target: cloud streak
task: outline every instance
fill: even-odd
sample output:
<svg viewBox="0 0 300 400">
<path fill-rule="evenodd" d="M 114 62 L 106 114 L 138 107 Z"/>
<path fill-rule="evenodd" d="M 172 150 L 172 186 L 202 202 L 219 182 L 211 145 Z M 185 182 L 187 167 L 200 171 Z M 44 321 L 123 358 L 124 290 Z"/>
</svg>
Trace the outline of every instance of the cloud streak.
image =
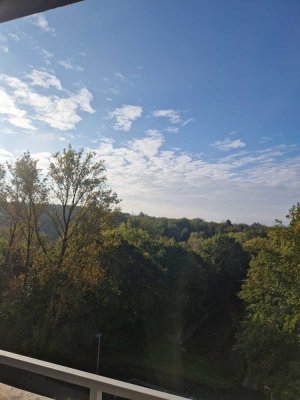
<svg viewBox="0 0 300 400">
<path fill-rule="evenodd" d="M 75 64 L 69 59 L 65 60 L 62 60 L 58 61 L 58 64 L 62 66 L 65 70 L 70 71 L 77 71 L 81 72 L 84 71 L 84 68 Z"/>
<path fill-rule="evenodd" d="M 226 138 L 226 139 L 221 141 L 217 141 L 211 145 L 221 151 L 227 151 L 245 147 L 246 145 L 241 139 L 231 140 L 230 138 Z"/>
<path fill-rule="evenodd" d="M 32 19 L 33 24 L 35 25 L 45 32 L 51 33 L 55 33 L 55 29 L 49 25 L 49 23 L 45 16 L 42 14 L 37 14 L 31 17 Z"/>
<path fill-rule="evenodd" d="M 153 117 L 158 118 L 166 118 L 170 123 L 175 124 L 179 124 L 182 122 L 183 122 L 181 117 L 180 116 L 179 112 L 173 109 L 163 109 L 161 110 L 157 110 L 152 112 Z"/>
</svg>

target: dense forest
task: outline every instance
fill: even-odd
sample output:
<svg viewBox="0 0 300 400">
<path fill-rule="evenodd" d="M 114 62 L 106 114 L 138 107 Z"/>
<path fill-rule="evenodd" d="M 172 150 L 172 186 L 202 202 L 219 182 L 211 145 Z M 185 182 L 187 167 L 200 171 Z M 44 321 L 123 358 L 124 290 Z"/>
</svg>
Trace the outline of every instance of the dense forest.
<svg viewBox="0 0 300 400">
<path fill-rule="evenodd" d="M 136 378 L 153 383 L 185 395 L 197 396 L 207 389 L 206 398 L 227 398 L 224 393 L 241 393 L 238 398 L 269 398 L 271 389 L 275 399 L 292 400 L 300 397 L 300 205 L 295 205 L 289 212 L 287 226 L 279 221 L 271 228 L 258 224 L 234 224 L 228 219 L 222 223 L 208 222 L 201 219 L 175 219 L 150 217 L 142 213 L 134 216 L 121 212 L 119 198 L 109 187 L 103 162 L 94 160 L 94 154 L 74 150 L 71 146 L 53 155 L 47 173 L 38 169 L 36 161 L 26 152 L 13 163 L 0 167 L 0 348 L 95 372 L 96 334 L 101 331 L 101 373 L 125 379 Z"/>
</svg>

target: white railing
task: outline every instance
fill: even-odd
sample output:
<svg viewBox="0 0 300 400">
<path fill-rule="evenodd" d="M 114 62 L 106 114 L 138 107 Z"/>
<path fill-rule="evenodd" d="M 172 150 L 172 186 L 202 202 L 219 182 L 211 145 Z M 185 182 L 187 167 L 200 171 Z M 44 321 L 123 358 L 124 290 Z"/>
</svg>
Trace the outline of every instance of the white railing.
<svg viewBox="0 0 300 400">
<path fill-rule="evenodd" d="M 9 366 L 24 370 L 51 378 L 88 388 L 90 391 L 90 400 L 102 400 L 102 393 L 106 393 L 132 400 L 187 400 L 185 398 L 159 391 L 150 389 L 120 381 L 97 375 L 74 369 L 24 356 L 0 350 L 0 363 Z"/>
</svg>

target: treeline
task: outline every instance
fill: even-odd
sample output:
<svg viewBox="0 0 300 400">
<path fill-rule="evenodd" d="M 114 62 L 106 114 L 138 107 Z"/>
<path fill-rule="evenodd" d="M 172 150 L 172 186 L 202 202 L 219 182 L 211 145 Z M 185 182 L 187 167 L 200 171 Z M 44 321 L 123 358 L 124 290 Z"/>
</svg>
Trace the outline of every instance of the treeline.
<svg viewBox="0 0 300 400">
<path fill-rule="evenodd" d="M 266 237 L 267 233 L 267 227 L 259 223 L 254 223 L 250 225 L 245 223 L 232 223 L 229 219 L 221 223 L 210 221 L 209 222 L 199 218 L 192 219 L 184 218 L 177 218 L 155 217 L 147 215 L 142 212 L 138 215 L 120 212 L 115 216 L 114 225 L 117 226 L 124 224 L 129 228 L 140 229 L 148 233 L 151 238 L 155 238 L 164 237 L 169 239 L 173 239 L 177 242 L 183 244 L 190 239 L 205 239 L 210 238 L 218 234 L 227 234 L 241 242 L 257 237 Z M 42 230 L 52 238 L 57 238 L 57 234 L 49 215 L 49 211 L 42 215 Z M 55 205 L 57 209 L 60 205 Z M 49 209 L 53 206 L 49 205 Z"/>
<path fill-rule="evenodd" d="M 14 162 L 0 168 L 0 204 L 1 220 L 0 243 L 0 342 L 2 348 L 82 368 L 93 369 L 95 353 L 95 333 L 101 332 L 103 336 L 103 358 L 109 361 L 126 354 L 139 359 L 141 354 L 149 354 L 156 343 L 169 343 L 181 349 L 193 330 L 218 312 L 226 303 L 238 302 L 238 292 L 246 307 L 234 351 L 241 367 L 237 374 L 247 385 L 261 389 L 267 384 L 283 399 L 294 399 L 299 390 L 299 362 L 297 358 L 299 345 L 299 310 L 300 214 L 298 206 L 292 209 L 290 227 L 279 226 L 269 229 L 259 224 L 233 224 L 228 220 L 222 224 L 200 220 L 156 218 L 142 214 L 135 216 L 121 213 L 117 196 L 107 186 L 103 161 L 96 161 L 93 154 L 75 150 L 70 146 L 62 152 L 53 154 L 46 178 L 37 167 L 37 163 L 28 152 Z M 243 317 L 239 311 L 237 318 Z"/>
<path fill-rule="evenodd" d="M 142 212 L 136 216 L 124 213 L 119 219 L 124 222 L 129 227 L 141 229 L 149 233 L 150 237 L 158 237 L 162 236 L 168 238 L 173 239 L 177 242 L 183 242 L 188 241 L 192 233 L 194 238 L 206 239 L 218 234 L 228 234 L 243 241 L 259 236 L 266 236 L 266 226 L 259 223 L 254 223 L 250 225 L 243 223 L 233 223 L 228 219 L 225 221 L 220 223 L 214 222 L 208 222 L 199 218 L 192 219 L 182 218 L 175 219 L 175 218 L 156 217 L 148 216 Z"/>
</svg>

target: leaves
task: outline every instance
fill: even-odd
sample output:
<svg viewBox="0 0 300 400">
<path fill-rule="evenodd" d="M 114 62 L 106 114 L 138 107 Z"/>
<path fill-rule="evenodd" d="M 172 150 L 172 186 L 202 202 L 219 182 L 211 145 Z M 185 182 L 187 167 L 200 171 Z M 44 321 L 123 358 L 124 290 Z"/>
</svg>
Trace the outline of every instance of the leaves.
<svg viewBox="0 0 300 400">
<path fill-rule="evenodd" d="M 257 379 L 263 384 L 271 381 L 277 393 L 285 399 L 294 399 L 296 389 L 291 383 L 297 373 L 300 380 L 300 366 L 297 362 L 300 356 L 299 350 L 300 340 L 300 227 L 299 223 L 300 219 L 299 205 L 291 209 L 289 216 L 290 224 L 287 228 L 280 224 L 269 230 L 268 238 L 249 242 L 244 245 L 253 255 L 247 279 L 244 284 L 241 293 L 241 297 L 247 304 L 247 316 L 242 326 L 239 338 L 239 346 L 248 360 L 248 365 L 251 371 L 251 379 Z"/>
</svg>

